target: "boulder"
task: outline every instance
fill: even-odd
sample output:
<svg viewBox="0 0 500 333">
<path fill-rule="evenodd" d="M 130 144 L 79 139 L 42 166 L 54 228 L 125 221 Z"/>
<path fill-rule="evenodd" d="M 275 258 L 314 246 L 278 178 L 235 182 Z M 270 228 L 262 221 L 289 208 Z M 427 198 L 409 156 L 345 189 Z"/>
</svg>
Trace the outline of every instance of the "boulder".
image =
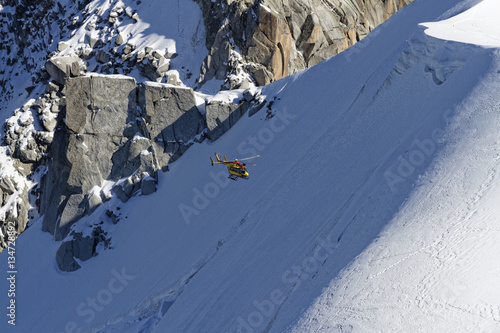
<svg viewBox="0 0 500 333">
<path fill-rule="evenodd" d="M 47 112 L 42 113 L 41 117 L 40 121 L 41 119 L 42 124 L 47 131 L 52 132 L 54 131 L 57 125 L 57 120 L 53 113 L 49 111 L 45 111 Z"/>
<path fill-rule="evenodd" d="M 158 60 L 156 59 L 152 59 L 146 58 L 145 60 L 139 63 L 137 63 L 137 67 L 142 76 L 146 77 L 147 78 L 152 81 L 157 82 L 161 81 L 162 77 L 163 77 L 163 73 L 161 73 L 157 70 L 158 64 Z M 151 58 L 153 58 L 152 55 Z"/>
<path fill-rule="evenodd" d="M 136 57 L 137 62 L 140 62 L 144 60 L 146 56 L 146 53 L 144 49 L 142 49 L 138 51 L 137 50 Z"/>
<path fill-rule="evenodd" d="M 2 176 L 1 178 L 0 176 L 0 189 L 6 194 L 11 195 L 16 191 L 16 187 L 10 177 L 6 176 Z"/>
<path fill-rule="evenodd" d="M 81 267 L 76 260 L 85 261 L 97 255 L 96 249 L 98 244 L 102 244 L 105 249 L 109 246 L 110 239 L 106 237 L 107 233 L 103 231 L 100 226 L 94 227 L 93 225 L 91 235 L 83 236 L 83 232 L 74 232 L 68 236 L 68 239 L 63 242 L 56 253 L 56 261 L 59 267 L 62 271 L 69 272 L 75 271 Z"/>
<path fill-rule="evenodd" d="M 111 59 L 109 54 L 102 50 L 99 50 L 96 55 L 95 58 L 97 62 L 102 63 L 106 63 L 110 61 L 110 59 Z"/>
<path fill-rule="evenodd" d="M 74 233 L 72 242 L 73 244 L 73 255 L 80 260 L 85 261 L 89 259 L 95 255 L 95 244 L 94 240 L 92 236 L 85 236 L 84 238 L 82 233 Z"/>
<path fill-rule="evenodd" d="M 141 175 L 135 174 L 135 175 L 128 177 L 125 181 L 120 184 L 113 187 L 113 191 L 122 202 L 126 202 L 133 196 L 137 194 L 140 189 L 141 185 Z"/>
<path fill-rule="evenodd" d="M 158 60 L 157 71 L 157 73 L 163 76 L 170 68 L 170 63 L 165 57 L 161 56 Z"/>
<path fill-rule="evenodd" d="M 252 63 L 248 68 L 249 73 L 250 73 L 257 84 L 257 85 L 262 86 L 266 85 L 272 82 L 274 78 L 274 77 L 273 73 L 269 71 L 266 67 L 260 64 Z"/>
<path fill-rule="evenodd" d="M 159 170 L 159 166 L 158 166 L 154 152 L 153 147 L 151 147 L 147 150 L 143 150 L 139 155 L 140 161 L 140 165 L 136 173 L 142 175 L 142 177 L 152 177 L 156 182 L 158 179 L 157 170 Z"/>
<path fill-rule="evenodd" d="M 63 242 L 59 248 L 56 254 L 56 261 L 60 270 L 67 272 L 72 272 L 77 270 L 81 267 L 75 259 L 73 255 L 73 242 L 69 241 L 67 242 Z"/>
<path fill-rule="evenodd" d="M 14 139 L 10 141 L 10 151 L 13 152 L 13 156 L 19 159 L 22 163 L 26 163 L 28 164 L 38 162 L 43 156 L 47 147 L 42 144 L 35 139 L 36 133 L 33 129 L 25 128 L 19 135 L 15 135 L 11 134 L 8 136 Z M 19 121 L 20 125 L 21 124 L 25 123 L 20 120 Z"/>
<path fill-rule="evenodd" d="M 58 104 L 60 103 L 54 102 L 51 107 L 50 110 L 53 113 L 59 113 L 61 110 L 61 106 Z"/>
<path fill-rule="evenodd" d="M 72 77 L 76 77 L 80 75 L 80 71 L 81 61 L 79 57 L 73 56 L 67 56 L 63 57 L 54 57 L 48 60 L 45 64 L 45 68 L 52 78 L 58 83 L 64 85 L 66 79 Z"/>
<path fill-rule="evenodd" d="M 57 45 L 57 49 L 58 51 L 62 51 L 66 49 L 67 49 L 68 45 L 69 47 L 68 43 L 61 41 L 60 42 L 59 41 Z"/>
<path fill-rule="evenodd" d="M 172 71 L 172 72 L 168 74 L 167 80 L 167 84 L 173 85 L 177 85 L 176 86 L 180 84 L 179 73 L 175 71 Z"/>
<path fill-rule="evenodd" d="M 126 39 L 124 35 L 121 33 L 119 34 L 118 35 L 115 40 L 115 44 L 118 46 L 120 46 L 125 43 Z"/>
<path fill-rule="evenodd" d="M 115 185 L 112 190 L 121 201 L 125 203 L 126 202 L 130 199 L 131 195 L 131 192 L 127 192 L 122 185 Z"/>
<path fill-rule="evenodd" d="M 85 39 L 88 44 L 89 44 L 90 48 L 96 48 L 100 46 L 101 45 L 101 41 L 99 39 L 97 34 L 88 33 L 85 35 Z"/>
<path fill-rule="evenodd" d="M 43 156 L 43 151 L 40 150 L 37 144 L 33 138 L 31 137 L 28 141 L 28 143 L 24 146 L 18 146 L 18 148 L 16 152 L 16 155 L 22 163 L 34 163 L 40 161 Z"/>
<path fill-rule="evenodd" d="M 127 43 L 123 49 L 123 54 L 127 55 L 131 53 L 131 52 L 135 50 L 135 45 L 130 43 Z"/>
<path fill-rule="evenodd" d="M 61 87 L 57 84 L 54 82 L 52 81 L 48 83 L 45 89 L 46 93 L 59 92 L 61 89 Z"/>
<path fill-rule="evenodd" d="M 153 193 L 156 192 L 156 187 L 157 181 L 158 180 L 153 177 L 147 176 L 148 177 L 144 177 L 141 181 L 141 193 L 144 195 L 148 195 Z"/>
</svg>

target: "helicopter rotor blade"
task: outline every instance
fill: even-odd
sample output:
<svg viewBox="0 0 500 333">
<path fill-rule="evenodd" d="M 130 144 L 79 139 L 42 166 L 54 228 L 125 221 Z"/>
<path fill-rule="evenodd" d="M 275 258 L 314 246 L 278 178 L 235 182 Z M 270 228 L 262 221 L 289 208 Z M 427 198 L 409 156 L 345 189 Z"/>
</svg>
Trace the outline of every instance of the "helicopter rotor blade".
<svg viewBox="0 0 500 333">
<path fill-rule="evenodd" d="M 252 159 L 258 157 L 260 157 L 260 155 L 255 155 L 257 156 L 247 157 L 248 158 L 237 159 L 240 161 Z"/>
</svg>

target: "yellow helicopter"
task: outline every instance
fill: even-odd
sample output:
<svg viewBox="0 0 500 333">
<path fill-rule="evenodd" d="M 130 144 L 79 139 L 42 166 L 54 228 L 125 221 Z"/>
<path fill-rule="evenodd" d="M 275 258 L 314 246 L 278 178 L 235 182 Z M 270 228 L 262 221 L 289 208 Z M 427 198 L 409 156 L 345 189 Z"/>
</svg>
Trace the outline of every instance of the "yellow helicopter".
<svg viewBox="0 0 500 333">
<path fill-rule="evenodd" d="M 211 156 L 210 159 L 213 167 L 216 163 L 226 165 L 229 173 L 229 178 L 236 181 L 239 178 L 248 179 L 249 174 L 246 167 L 246 163 L 241 163 L 238 161 L 242 161 L 255 158 L 261 156 L 259 155 L 241 159 L 240 160 L 236 159 L 233 161 L 229 161 L 225 155 L 215 153 L 216 160 L 215 163 Z M 224 158 L 224 160 L 221 160 L 222 155 Z M 255 165 L 254 163 L 250 165 Z"/>
</svg>

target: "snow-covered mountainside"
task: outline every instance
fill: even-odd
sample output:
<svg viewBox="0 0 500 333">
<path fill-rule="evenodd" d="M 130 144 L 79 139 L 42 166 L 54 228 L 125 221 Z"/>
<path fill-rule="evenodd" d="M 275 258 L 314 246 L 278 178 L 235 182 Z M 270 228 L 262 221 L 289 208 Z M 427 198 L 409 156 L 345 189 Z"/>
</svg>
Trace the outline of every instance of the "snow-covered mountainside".
<svg viewBox="0 0 500 333">
<path fill-rule="evenodd" d="M 164 170 L 194 143 L 206 139 L 215 140 L 232 126 L 246 112 L 253 113 L 268 103 L 257 88 L 313 65 L 355 44 L 381 23 L 413 0 L 386 1 L 380 0 L 295 0 L 283 2 L 272 0 L 221 0 L 205 1 L 183 0 L 150 1 L 126 0 L 47 0 L 27 1 L 1 0 L 0 5 L 0 60 L 0 122 L 4 124 L 0 130 L 0 252 L 6 247 L 11 233 L 20 234 L 39 215 L 44 215 L 43 230 L 51 232 L 58 240 L 67 236 L 69 226 L 84 215 L 90 215 L 98 205 L 117 193 L 124 202 L 132 195 L 152 193 L 156 187 L 158 169 Z M 69 251 L 67 256 L 59 257 L 58 264 L 62 269 L 71 270 L 80 267 L 69 257 L 88 258 L 97 252 L 84 254 L 72 245 L 62 244 L 60 249 Z M 85 243 L 88 250 L 91 246 L 89 239 L 77 239 L 73 243 Z M 220 90 L 234 90 L 230 93 L 213 96 Z M 93 237 L 101 237 L 97 230 Z"/>
<path fill-rule="evenodd" d="M 75 235 L 94 237 L 97 256 L 85 261 L 77 260 L 81 268 L 71 273 L 59 271 L 56 256 L 62 243 L 42 229 L 42 217 L 37 217 L 9 249 L 0 254 L 5 278 L 0 280 L 0 291 L 5 313 L 0 323 L 1 332 L 353 332 L 500 332 L 500 289 L 496 286 L 500 273 L 496 260 L 500 252 L 498 220 L 500 153 L 500 53 L 500 24 L 496 18 L 500 5 L 497 0 L 417 0 L 401 10 L 352 48 L 313 67 L 263 87 L 260 92 L 267 102 L 263 108 L 246 114 L 217 140 L 195 143 L 164 172 L 158 172 L 158 190 L 148 196 L 131 197 L 125 204 L 114 195 L 70 227 Z M 259 154 L 247 180 L 229 181 L 224 166 L 209 164 L 214 151 L 235 158 Z M 242 92 L 220 92 L 216 99 L 233 100 Z M 100 191 L 110 191 L 104 183 Z"/>
</svg>

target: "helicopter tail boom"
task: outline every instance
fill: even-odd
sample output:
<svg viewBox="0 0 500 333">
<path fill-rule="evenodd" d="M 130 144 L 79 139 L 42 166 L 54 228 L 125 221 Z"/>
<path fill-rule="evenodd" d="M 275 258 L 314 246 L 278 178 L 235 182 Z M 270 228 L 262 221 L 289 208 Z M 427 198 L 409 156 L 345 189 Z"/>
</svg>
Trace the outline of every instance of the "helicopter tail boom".
<svg viewBox="0 0 500 333">
<path fill-rule="evenodd" d="M 218 154 L 216 153 L 215 152 L 216 161 L 213 160 L 211 156 L 210 158 L 212 166 L 217 163 L 224 164 L 224 162 L 227 162 L 227 158 L 225 158 L 225 161 L 221 161 L 221 159 L 220 159 Z"/>
</svg>

